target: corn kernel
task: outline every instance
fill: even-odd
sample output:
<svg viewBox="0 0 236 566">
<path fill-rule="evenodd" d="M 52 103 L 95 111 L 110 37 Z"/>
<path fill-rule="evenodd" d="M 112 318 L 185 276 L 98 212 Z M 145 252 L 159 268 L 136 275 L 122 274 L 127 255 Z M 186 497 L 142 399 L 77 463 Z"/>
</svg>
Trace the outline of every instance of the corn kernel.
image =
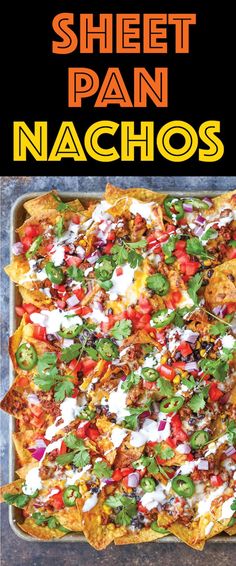
<svg viewBox="0 0 236 566">
<path fill-rule="evenodd" d="M 85 239 L 84 241 L 82 238 L 79 242 L 79 245 L 84 246 L 82 245 L 86 245 Z"/>
<path fill-rule="evenodd" d="M 188 376 L 188 372 L 184 371 L 181 372 L 182 377 L 186 378 Z"/>
<path fill-rule="evenodd" d="M 196 344 L 196 348 L 200 348 L 201 345 L 199 340 L 198 342 L 197 340 Z"/>
<path fill-rule="evenodd" d="M 168 354 L 164 354 L 161 359 L 161 363 L 166 363 L 166 362 L 168 358 Z"/>
<path fill-rule="evenodd" d="M 204 260 L 203 264 L 205 265 L 203 266 L 210 266 L 211 264 L 211 260 L 209 259 L 205 260 Z"/>
<path fill-rule="evenodd" d="M 203 357 L 204 357 L 206 353 L 204 349 L 201 349 L 200 352 L 200 356 Z"/>
<path fill-rule="evenodd" d="M 112 510 L 111 509 L 108 505 L 104 504 L 103 506 L 103 510 L 106 514 L 110 514 Z"/>
<path fill-rule="evenodd" d="M 175 384 L 179 384 L 180 382 L 180 375 L 176 375 L 174 379 L 173 380 L 174 385 Z"/>
</svg>

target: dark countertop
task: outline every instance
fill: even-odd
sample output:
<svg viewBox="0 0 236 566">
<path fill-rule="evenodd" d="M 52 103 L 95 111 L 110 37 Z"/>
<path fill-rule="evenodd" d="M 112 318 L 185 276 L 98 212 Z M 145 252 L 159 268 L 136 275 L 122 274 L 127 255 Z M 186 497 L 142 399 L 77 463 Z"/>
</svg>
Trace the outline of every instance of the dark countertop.
<svg viewBox="0 0 236 566">
<path fill-rule="evenodd" d="M 120 547 L 111 546 L 106 550 L 99 553 L 84 543 L 50 543 L 26 542 L 16 536 L 11 529 L 8 523 L 8 508 L 4 505 L 2 509 L 2 531 L 1 535 L 2 549 L 2 566 L 42 566 L 49 566 L 55 561 L 58 566 L 68 565 L 95 566 L 101 562 L 105 566 L 112 563 L 115 565 L 128 563 L 134 566 L 151 566 L 158 563 L 170 566 L 177 560 L 181 566 L 199 566 L 204 562 L 205 566 L 227 566 L 232 562 L 235 555 L 235 547 L 233 543 L 224 544 L 208 542 L 203 552 L 195 551 L 181 544 L 159 543 L 153 543 Z M 33 177 L 0 177 L 1 219 L 1 256 L 2 266 L 6 265 L 9 259 L 10 213 L 11 207 L 17 198 L 25 193 L 50 190 L 53 186 L 62 191 L 84 192 L 102 191 L 107 181 L 124 188 L 141 186 L 166 192 L 176 189 L 184 192 L 188 190 L 229 190 L 236 187 L 236 177 Z M 9 328 L 8 322 L 9 314 L 8 310 L 9 301 L 8 280 L 1 269 L 1 291 L 2 321 L 1 334 L 2 354 L 1 359 L 2 395 L 7 391 L 9 382 L 8 371 L 8 353 L 7 355 Z M 1 437 L 2 483 L 8 483 L 8 430 L 9 420 L 7 415 L 1 414 Z"/>
</svg>

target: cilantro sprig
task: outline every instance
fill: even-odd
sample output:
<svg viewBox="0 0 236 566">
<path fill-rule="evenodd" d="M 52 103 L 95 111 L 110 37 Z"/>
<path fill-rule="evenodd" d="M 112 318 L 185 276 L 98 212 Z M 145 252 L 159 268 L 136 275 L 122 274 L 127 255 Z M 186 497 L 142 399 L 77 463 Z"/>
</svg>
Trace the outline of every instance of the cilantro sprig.
<svg viewBox="0 0 236 566">
<path fill-rule="evenodd" d="M 76 437 L 72 432 L 66 437 L 63 439 L 67 447 L 69 448 L 70 452 L 57 456 L 56 461 L 58 464 L 63 466 L 72 463 L 78 468 L 82 468 L 87 465 L 90 461 L 90 457 L 89 452 L 85 446 L 83 440 Z"/>
<path fill-rule="evenodd" d="M 64 400 L 66 396 L 71 396 L 73 392 L 74 386 L 70 375 L 61 375 L 58 370 L 56 366 L 57 362 L 57 357 L 55 353 L 45 352 L 38 360 L 37 366 L 36 368 L 38 373 L 34 377 L 34 381 L 37 386 L 43 391 L 50 391 L 53 387 L 54 391 L 54 397 L 56 402 L 60 402 Z"/>
<path fill-rule="evenodd" d="M 127 376 L 125 381 L 123 381 L 121 385 L 121 389 L 126 392 L 130 390 L 133 387 L 138 384 L 141 378 L 141 376 L 137 373 L 133 371 L 131 371 L 131 373 Z"/>
<path fill-rule="evenodd" d="M 69 530 L 62 526 L 58 519 L 54 516 L 47 516 L 39 512 L 36 512 L 32 514 L 32 518 L 33 518 L 37 526 L 46 526 L 50 529 L 57 529 L 61 531 L 66 533 L 70 532 Z"/>
<path fill-rule="evenodd" d="M 204 260 L 205 259 L 210 258 L 208 259 L 212 259 L 212 255 L 211 257 L 206 251 L 201 241 L 196 237 L 192 237 L 187 240 L 186 250 L 189 255 L 197 256 Z"/>
<path fill-rule="evenodd" d="M 197 293 L 201 287 L 203 279 L 202 275 L 200 273 L 196 273 L 190 280 L 188 286 L 188 293 L 193 302 L 196 307 L 199 303 L 199 298 Z"/>
<path fill-rule="evenodd" d="M 143 259 L 142 255 L 136 252 L 136 249 L 142 249 L 146 247 L 146 240 L 141 240 L 137 242 L 124 242 L 121 244 L 115 244 L 111 249 L 111 253 L 116 264 L 120 266 L 128 262 L 132 268 L 134 268 L 140 265 Z"/>
<path fill-rule="evenodd" d="M 112 469 L 103 461 L 97 461 L 99 462 L 95 462 L 92 472 L 94 474 L 100 479 L 105 478 L 110 478 L 112 475 Z"/>
<path fill-rule="evenodd" d="M 136 499 L 132 497 L 129 497 L 118 493 L 109 497 L 105 500 L 105 504 L 110 507 L 114 510 L 118 512 L 115 517 L 115 522 L 120 525 L 128 526 L 132 523 L 132 518 L 136 516 L 137 512 L 137 508 Z"/>
<path fill-rule="evenodd" d="M 117 321 L 113 327 L 110 332 L 113 337 L 118 340 L 121 340 L 130 336 L 132 329 L 132 324 L 131 320 L 128 320 L 124 319 L 120 321 Z"/>
<path fill-rule="evenodd" d="M 154 447 L 154 451 L 157 456 L 164 460 L 168 460 L 174 457 L 174 451 L 170 448 L 172 447 L 166 446 L 167 447 L 160 445 L 162 444 L 158 444 L 158 445 Z"/>
</svg>

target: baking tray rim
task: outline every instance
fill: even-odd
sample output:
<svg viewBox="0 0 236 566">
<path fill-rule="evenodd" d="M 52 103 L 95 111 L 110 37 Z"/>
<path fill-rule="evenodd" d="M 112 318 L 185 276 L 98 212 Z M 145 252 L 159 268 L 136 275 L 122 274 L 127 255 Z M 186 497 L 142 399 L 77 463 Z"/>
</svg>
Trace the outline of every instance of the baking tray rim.
<svg viewBox="0 0 236 566">
<path fill-rule="evenodd" d="M 50 541 L 43 541 L 40 539 L 31 537 L 22 531 L 16 522 L 16 509 L 10 505 L 9 510 L 9 524 L 16 536 L 28 542 L 54 543 L 58 544 L 87 542 L 83 534 L 78 533 L 64 536 L 63 539 L 53 539 Z M 20 195 L 11 207 L 10 226 L 10 258 L 12 258 L 12 246 L 16 239 L 17 217 L 17 213 L 22 209 L 25 202 L 34 198 L 45 195 L 48 191 L 41 191 L 33 192 L 34 191 Z M 71 200 L 77 197 L 80 201 L 99 200 L 105 193 L 101 191 L 86 192 L 84 191 L 58 191 L 62 200 Z M 16 303 L 16 285 L 10 281 L 9 302 L 9 324 L 10 336 L 15 331 L 16 325 L 15 307 Z M 207 196 L 217 196 L 229 192 L 228 190 L 224 191 L 218 190 L 205 190 L 193 191 L 189 190 L 184 192 L 184 196 L 202 197 Z M 9 481 L 11 482 L 15 480 L 16 456 L 13 443 L 14 442 L 10 441 L 9 450 Z M 222 534 L 208 540 L 206 544 L 232 543 L 236 543 L 236 536 L 231 536 Z M 177 537 L 171 535 L 158 540 L 157 543 L 182 543 Z M 10 439 L 12 439 L 12 434 L 15 429 L 15 419 L 11 415 L 9 425 Z M 9 361 L 9 386 L 11 386 L 14 378 L 14 373 L 11 361 Z M 163 191 L 167 194 L 178 196 L 183 196 L 183 191 L 171 190 L 169 191 Z M 159 190 L 155 192 L 163 192 Z"/>
</svg>

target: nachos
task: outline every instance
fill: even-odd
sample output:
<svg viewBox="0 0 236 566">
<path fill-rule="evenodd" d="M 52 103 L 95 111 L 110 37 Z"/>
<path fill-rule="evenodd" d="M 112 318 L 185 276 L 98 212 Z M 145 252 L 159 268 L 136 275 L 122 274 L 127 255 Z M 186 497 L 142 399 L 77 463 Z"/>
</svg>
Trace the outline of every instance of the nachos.
<svg viewBox="0 0 236 566">
<path fill-rule="evenodd" d="M 19 465 L 16 481 L 2 488 L 1 497 L 4 502 L 22 509 L 20 524 L 22 530 L 38 539 L 47 540 L 64 537 L 66 533 L 82 531 L 92 546 L 100 550 L 112 542 L 122 544 L 152 541 L 171 533 L 195 549 L 203 549 L 206 540 L 223 531 L 233 535 L 236 531 L 236 382 L 235 378 L 236 246 L 236 191 L 215 198 L 177 197 L 139 189 L 121 190 L 108 184 L 102 201 L 63 202 L 56 190 L 25 203 L 27 218 L 18 231 L 19 240 L 13 245 L 13 260 L 4 270 L 18 287 L 23 303 L 15 308 L 19 324 L 9 343 L 9 350 L 15 372 L 15 379 L 0 406 L 16 418 L 16 428 L 13 438 Z"/>
</svg>

